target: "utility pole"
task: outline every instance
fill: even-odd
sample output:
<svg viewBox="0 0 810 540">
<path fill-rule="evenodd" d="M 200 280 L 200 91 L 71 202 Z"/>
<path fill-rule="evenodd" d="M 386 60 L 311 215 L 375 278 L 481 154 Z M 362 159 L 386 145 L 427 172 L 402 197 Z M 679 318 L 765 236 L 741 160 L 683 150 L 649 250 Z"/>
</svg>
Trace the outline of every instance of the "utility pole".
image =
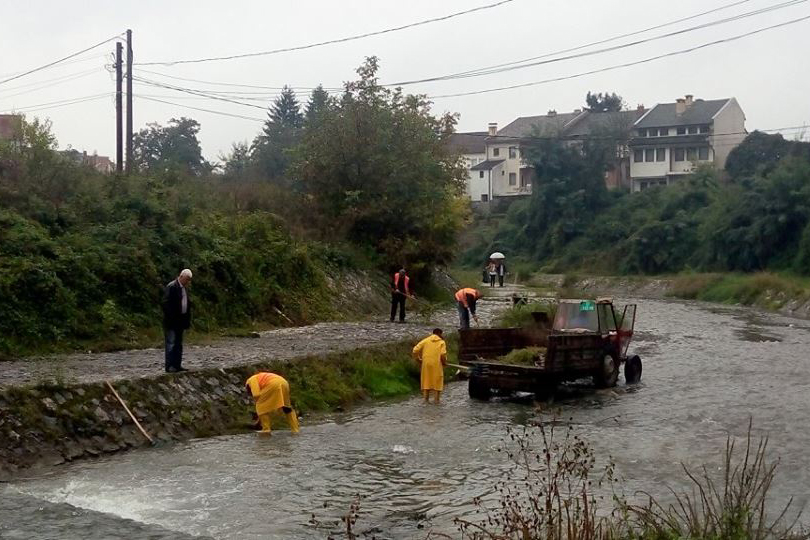
<svg viewBox="0 0 810 540">
<path fill-rule="evenodd" d="M 122 55 L 123 46 L 121 42 L 116 42 L 116 61 L 115 65 L 116 77 L 116 98 L 115 102 L 116 106 L 116 170 L 119 174 L 123 172 L 124 159 L 123 144 L 123 113 L 122 90 L 122 73 L 123 53 Z"/>
<path fill-rule="evenodd" d="M 133 53 L 132 44 L 132 32 L 129 28 L 126 33 L 127 51 L 127 85 L 126 94 L 127 98 L 126 117 L 126 172 L 131 173 L 133 166 L 133 113 L 132 106 L 133 102 L 132 87 L 133 80 L 132 77 Z"/>
</svg>

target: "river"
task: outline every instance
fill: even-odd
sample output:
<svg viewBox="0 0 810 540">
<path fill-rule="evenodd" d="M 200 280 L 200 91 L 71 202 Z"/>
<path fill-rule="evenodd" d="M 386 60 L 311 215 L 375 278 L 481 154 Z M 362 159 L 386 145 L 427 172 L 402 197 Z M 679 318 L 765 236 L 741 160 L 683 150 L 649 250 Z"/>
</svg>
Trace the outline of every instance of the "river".
<svg viewBox="0 0 810 540">
<path fill-rule="evenodd" d="M 0 538 L 169 538 L 187 535 L 229 539 L 282 539 L 325 538 L 357 495 L 362 496 L 358 529 L 382 538 L 424 538 L 429 530 L 453 533 L 452 517 L 470 515 L 473 497 L 490 494 L 508 466 L 499 447 L 509 425 L 521 425 L 547 415 L 548 408 L 526 400 L 494 400 L 485 404 L 467 399 L 465 382 L 450 383 L 441 406 L 425 406 L 418 397 L 364 406 L 343 413 L 305 418 L 299 436 L 281 431 L 266 439 L 250 434 L 197 440 L 162 448 L 126 453 L 55 468 L 47 475 L 18 481 L 0 491 Z M 644 299 L 639 304 L 636 339 L 630 348 L 644 359 L 644 375 L 641 385 L 598 391 L 578 387 L 554 405 L 557 413 L 590 441 L 599 456 L 613 458 L 629 495 L 641 488 L 658 495 L 684 480 L 679 464 L 719 466 L 727 434 L 744 438 L 751 418 L 757 435 L 769 435 L 772 455 L 782 460 L 772 494 L 778 502 L 793 496 L 798 507 L 810 501 L 810 436 L 807 415 L 810 398 L 810 323 L 749 309 Z M 61 520 L 64 528 L 60 536 L 48 527 Z M 31 496 L 44 511 L 32 511 Z M 83 524 L 92 529 L 74 537 Z"/>
</svg>

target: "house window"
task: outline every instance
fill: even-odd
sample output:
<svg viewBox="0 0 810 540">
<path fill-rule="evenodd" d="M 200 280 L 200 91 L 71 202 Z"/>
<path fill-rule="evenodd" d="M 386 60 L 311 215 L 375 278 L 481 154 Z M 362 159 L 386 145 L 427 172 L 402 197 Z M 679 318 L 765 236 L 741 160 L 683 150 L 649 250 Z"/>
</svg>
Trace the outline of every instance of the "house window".
<svg viewBox="0 0 810 540">
<path fill-rule="evenodd" d="M 516 159 L 517 157 L 517 148 L 515 147 L 509 147 L 509 158 L 512 159 Z"/>
<path fill-rule="evenodd" d="M 493 155 L 494 157 L 498 157 L 499 155 L 499 147 L 498 149 L 497 147 L 493 149 Z"/>
<path fill-rule="evenodd" d="M 688 134 L 697 134 L 698 130 L 697 126 L 689 126 L 687 129 Z"/>
<path fill-rule="evenodd" d="M 482 170 L 480 171 L 479 172 L 479 178 L 484 178 L 484 171 Z"/>
<path fill-rule="evenodd" d="M 697 149 L 695 148 L 687 148 L 686 151 L 686 155 L 687 161 L 696 161 L 697 159 Z"/>
<path fill-rule="evenodd" d="M 517 178 L 516 173 L 509 173 L 509 185 L 511 186 L 515 186 L 517 183 Z"/>
<path fill-rule="evenodd" d="M 660 162 L 665 161 L 666 157 L 666 149 L 664 148 L 657 148 L 656 151 L 656 161 Z"/>
<path fill-rule="evenodd" d="M 654 155 L 656 150 L 652 149 L 646 149 L 645 152 L 645 162 L 653 162 L 655 159 Z"/>
<path fill-rule="evenodd" d="M 488 202 L 488 194 L 481 194 L 481 201 L 484 202 Z"/>
<path fill-rule="evenodd" d="M 682 162 L 685 161 L 685 149 L 683 148 L 676 148 L 672 151 L 674 151 L 674 161 L 678 162 Z"/>
<path fill-rule="evenodd" d="M 667 136 L 668 134 L 668 128 L 660 128 L 659 131 L 659 136 Z"/>
<path fill-rule="evenodd" d="M 644 155 L 643 150 L 639 149 L 635 149 L 637 150 L 634 150 L 634 162 L 639 163 L 639 162 L 643 162 L 644 158 Z"/>
<path fill-rule="evenodd" d="M 642 129 L 638 130 L 638 136 L 641 137 L 646 137 L 647 135 L 647 130 L 645 129 Z"/>
<path fill-rule="evenodd" d="M 705 125 L 699 127 L 699 133 L 704 134 L 710 133 L 709 132 L 709 126 L 705 126 Z"/>
<path fill-rule="evenodd" d="M 708 147 L 700 147 L 698 150 L 698 159 L 702 161 L 705 161 L 709 159 L 709 151 Z"/>
<path fill-rule="evenodd" d="M 686 133 L 686 128 L 684 127 L 678 127 L 677 130 L 677 135 L 685 135 Z"/>
</svg>

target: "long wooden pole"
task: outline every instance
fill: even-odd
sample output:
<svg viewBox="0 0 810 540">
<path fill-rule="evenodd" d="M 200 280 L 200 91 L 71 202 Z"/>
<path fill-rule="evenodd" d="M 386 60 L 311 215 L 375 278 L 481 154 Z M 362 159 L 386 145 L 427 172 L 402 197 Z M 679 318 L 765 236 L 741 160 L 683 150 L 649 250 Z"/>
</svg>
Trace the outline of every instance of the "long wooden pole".
<svg viewBox="0 0 810 540">
<path fill-rule="evenodd" d="M 137 427 L 149 442 L 154 445 L 154 440 L 150 436 L 144 429 L 123 400 L 109 381 L 104 381 L 113 394 L 118 400 L 124 408 Z"/>
</svg>

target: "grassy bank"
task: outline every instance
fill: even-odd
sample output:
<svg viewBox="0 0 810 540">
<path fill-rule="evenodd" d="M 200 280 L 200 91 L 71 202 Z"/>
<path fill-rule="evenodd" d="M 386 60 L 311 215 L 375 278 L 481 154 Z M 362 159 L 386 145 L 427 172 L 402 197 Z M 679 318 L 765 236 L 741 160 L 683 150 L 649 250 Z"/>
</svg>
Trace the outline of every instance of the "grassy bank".
<svg viewBox="0 0 810 540">
<path fill-rule="evenodd" d="M 806 278 L 768 272 L 760 272 L 752 274 L 684 274 L 673 277 L 671 287 L 668 292 L 669 296 L 686 299 L 694 299 L 721 303 L 749 305 L 777 311 L 791 303 L 803 304 L 810 301 L 810 279 Z"/>
</svg>

